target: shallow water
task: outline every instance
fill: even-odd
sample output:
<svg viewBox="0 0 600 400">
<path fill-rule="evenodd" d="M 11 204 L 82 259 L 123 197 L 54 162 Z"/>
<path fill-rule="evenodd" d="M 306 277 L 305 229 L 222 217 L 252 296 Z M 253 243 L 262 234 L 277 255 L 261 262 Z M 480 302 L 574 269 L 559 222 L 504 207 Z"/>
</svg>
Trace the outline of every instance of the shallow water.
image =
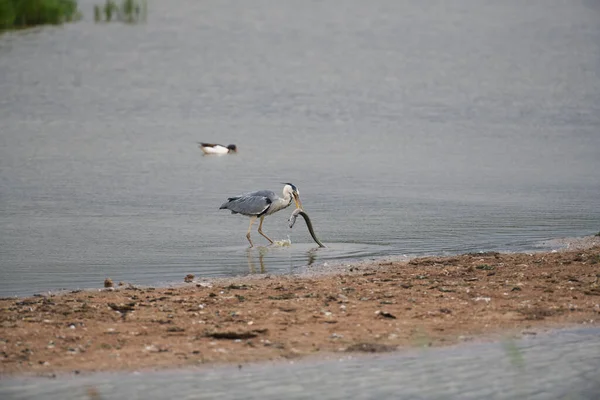
<svg viewBox="0 0 600 400">
<path fill-rule="evenodd" d="M 589 1 L 486 2 L 468 1 L 426 3 L 418 1 L 336 2 L 240 2 L 180 0 L 175 7 L 170 2 L 150 2 L 148 23 L 138 26 L 93 24 L 90 0 L 81 3 L 87 20 L 74 24 L 0 35 L 0 296 L 23 295 L 46 290 L 98 287 L 105 278 L 152 285 L 180 282 L 188 272 L 200 277 L 244 274 L 262 269 L 270 273 L 285 273 L 326 262 L 376 257 L 489 250 L 530 250 L 547 238 L 587 235 L 600 231 L 600 7 Z M 246 250 L 247 219 L 217 208 L 229 196 L 256 189 L 282 190 L 280 182 L 296 183 L 318 236 L 330 248 L 317 250 L 302 221 L 290 230 L 287 223 L 291 208 L 265 219 L 264 231 L 275 240 L 291 239 L 292 247 Z M 240 151 L 234 156 L 202 156 L 195 141 L 236 143 Z M 255 244 L 267 244 L 254 230 Z"/>
<path fill-rule="evenodd" d="M 208 365 L 162 371 L 138 371 L 131 373 L 97 373 L 74 376 L 70 374 L 59 375 L 50 379 L 46 377 L 12 377 L 4 380 L 0 390 L 3 399 L 77 399 L 94 397 L 90 393 L 97 393 L 97 397 L 116 399 L 144 398 L 161 399 L 167 396 L 180 398 L 251 399 L 304 399 L 308 397 L 323 399 L 421 398 L 434 399 L 458 398 L 463 399 L 564 399 L 597 400 L 600 389 L 598 378 L 599 359 L 597 350 L 600 343 L 599 328 L 581 328 L 549 332 L 516 340 L 506 337 L 501 342 L 465 343 L 457 346 L 442 348 L 416 348 L 392 353 L 366 356 L 357 354 L 339 353 L 328 357 L 280 362 L 222 366 Z"/>
</svg>

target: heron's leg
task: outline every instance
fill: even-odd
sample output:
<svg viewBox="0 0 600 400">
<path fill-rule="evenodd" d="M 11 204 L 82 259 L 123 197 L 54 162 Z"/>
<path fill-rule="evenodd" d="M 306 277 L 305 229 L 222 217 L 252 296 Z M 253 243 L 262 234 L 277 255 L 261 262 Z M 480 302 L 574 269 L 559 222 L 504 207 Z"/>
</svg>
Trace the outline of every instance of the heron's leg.
<svg viewBox="0 0 600 400">
<path fill-rule="evenodd" d="M 272 244 L 274 243 L 267 235 L 262 232 L 262 226 L 265 216 L 263 215 L 260 219 L 259 227 L 258 228 L 258 232 L 264 237 Z"/>
<path fill-rule="evenodd" d="M 256 221 L 257 217 L 256 216 L 252 216 L 250 219 L 250 222 L 246 237 L 247 237 L 248 240 L 250 244 L 250 247 L 253 247 L 253 244 L 251 240 L 250 234 L 252 225 Z"/>
</svg>

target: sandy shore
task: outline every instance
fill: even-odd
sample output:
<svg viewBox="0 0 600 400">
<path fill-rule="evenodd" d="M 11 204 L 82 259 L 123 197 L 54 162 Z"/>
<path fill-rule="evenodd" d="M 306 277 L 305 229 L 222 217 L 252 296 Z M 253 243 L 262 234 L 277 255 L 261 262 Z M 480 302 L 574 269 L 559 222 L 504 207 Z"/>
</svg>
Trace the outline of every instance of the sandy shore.
<svg viewBox="0 0 600 400">
<path fill-rule="evenodd" d="M 198 282 L 188 276 L 188 283 L 176 288 L 144 288 L 128 285 L 120 287 L 16 299 L 0 299 L 0 342 L 2 361 L 0 374 L 51 374 L 59 372 L 150 369 L 214 363 L 238 363 L 350 352 L 383 352 L 411 346 L 439 346 L 477 339 L 536 334 L 544 329 L 585 324 L 597 325 L 600 318 L 600 237 L 588 237 L 557 244 L 562 251 L 528 254 L 484 253 L 445 257 L 424 257 L 405 262 L 384 261 L 347 266 L 328 274 L 301 276 L 259 276 Z"/>
</svg>

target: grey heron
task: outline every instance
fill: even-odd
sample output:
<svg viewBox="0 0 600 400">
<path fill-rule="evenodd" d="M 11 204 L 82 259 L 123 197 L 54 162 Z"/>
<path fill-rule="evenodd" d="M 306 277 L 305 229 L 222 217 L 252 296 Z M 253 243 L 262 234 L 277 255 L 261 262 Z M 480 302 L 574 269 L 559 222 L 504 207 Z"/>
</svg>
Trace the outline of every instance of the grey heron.
<svg viewBox="0 0 600 400">
<path fill-rule="evenodd" d="M 263 221 L 265 217 L 288 207 L 294 199 L 297 208 L 302 209 L 302 205 L 299 196 L 299 191 L 297 187 L 290 183 L 285 183 L 283 190 L 283 197 L 280 197 L 272 191 L 268 190 L 263 190 L 251 192 L 228 198 L 228 200 L 220 206 L 220 209 L 228 209 L 234 214 L 238 213 L 250 217 L 250 223 L 246 237 L 250 243 L 250 247 L 254 247 L 250 234 L 252 226 L 257 219 L 260 218 L 258 232 L 273 245 L 273 240 L 263 233 L 262 229 Z"/>
<path fill-rule="evenodd" d="M 198 142 L 200 148 L 204 154 L 225 154 L 233 152 L 237 152 L 237 148 L 236 145 L 232 144 L 225 146 L 219 144 L 215 144 L 200 142 Z"/>
</svg>

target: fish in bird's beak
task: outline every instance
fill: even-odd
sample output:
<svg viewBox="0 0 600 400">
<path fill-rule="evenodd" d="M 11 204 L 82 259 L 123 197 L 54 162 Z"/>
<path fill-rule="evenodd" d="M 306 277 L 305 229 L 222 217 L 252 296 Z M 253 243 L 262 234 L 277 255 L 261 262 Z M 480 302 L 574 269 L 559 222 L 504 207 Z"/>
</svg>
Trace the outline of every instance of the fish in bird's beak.
<svg viewBox="0 0 600 400">
<path fill-rule="evenodd" d="M 296 206 L 297 209 L 303 209 L 302 204 L 300 200 L 299 195 L 296 191 L 295 193 L 294 191 L 293 196 Z"/>
</svg>

